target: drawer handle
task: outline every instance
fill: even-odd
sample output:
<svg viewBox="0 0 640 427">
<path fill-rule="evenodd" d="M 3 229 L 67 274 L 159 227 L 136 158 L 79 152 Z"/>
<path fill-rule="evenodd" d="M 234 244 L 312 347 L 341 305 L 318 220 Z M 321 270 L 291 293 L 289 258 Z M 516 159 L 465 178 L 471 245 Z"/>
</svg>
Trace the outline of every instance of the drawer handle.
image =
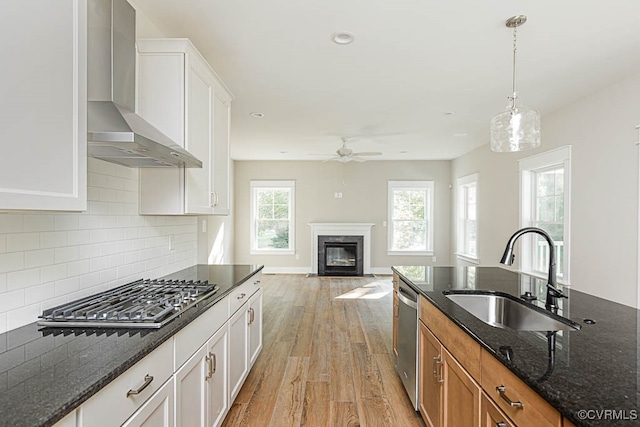
<svg viewBox="0 0 640 427">
<path fill-rule="evenodd" d="M 127 398 L 131 396 L 131 395 L 135 395 L 139 394 L 146 388 L 150 385 L 154 378 L 153 376 L 147 374 L 144 378 L 144 382 L 142 386 L 141 386 L 136 390 L 130 389 L 126 394 Z"/>
<path fill-rule="evenodd" d="M 251 325 L 254 321 L 255 317 L 254 316 L 254 312 L 253 308 L 249 308 L 249 318 L 248 325 Z"/>
<path fill-rule="evenodd" d="M 499 394 L 501 398 L 511 406 L 514 407 L 521 409 L 524 409 L 524 405 L 522 402 L 518 401 L 513 401 L 506 395 L 505 390 L 506 392 L 506 387 L 503 385 L 496 387 L 496 390 Z"/>
<path fill-rule="evenodd" d="M 254 286 L 255 284 L 256 286 L 260 284 L 261 282 L 262 281 L 258 280 L 254 282 Z"/>
<path fill-rule="evenodd" d="M 504 422 L 497 422 L 496 425 L 496 427 L 507 427 L 506 423 Z"/>
<path fill-rule="evenodd" d="M 245 293 L 241 293 L 241 294 L 237 296 L 238 301 L 239 300 L 243 299 L 246 295 Z"/>
</svg>

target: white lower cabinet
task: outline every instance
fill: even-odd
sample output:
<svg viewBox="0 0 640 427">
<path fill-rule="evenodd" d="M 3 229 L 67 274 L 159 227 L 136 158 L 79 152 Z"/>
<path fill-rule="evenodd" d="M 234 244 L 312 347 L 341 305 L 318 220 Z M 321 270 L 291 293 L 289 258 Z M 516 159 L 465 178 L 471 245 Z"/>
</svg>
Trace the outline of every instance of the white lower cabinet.
<svg viewBox="0 0 640 427">
<path fill-rule="evenodd" d="M 136 413 L 123 424 L 123 427 L 173 427 L 177 424 L 174 423 L 174 379 L 171 378 L 151 397 L 144 403 Z"/>
<path fill-rule="evenodd" d="M 176 425 L 183 427 L 207 427 L 220 425 L 228 409 L 227 351 L 228 343 L 228 328 L 226 324 L 182 366 L 175 374 L 175 383 L 176 391 L 175 395 Z"/>
<path fill-rule="evenodd" d="M 261 271 L 248 281 L 234 289 L 231 293 L 105 387 L 58 423 L 55 427 L 110 427 L 115 426 L 138 427 L 215 427 L 221 425 L 262 348 L 262 302 Z"/>
<path fill-rule="evenodd" d="M 249 323 L 248 321 L 249 329 L 248 335 L 249 341 L 249 366 L 252 367 L 262 348 L 262 289 L 260 288 L 251 298 L 249 302 Z"/>
<path fill-rule="evenodd" d="M 249 370 L 248 357 L 248 321 L 249 317 L 248 308 L 248 304 L 245 303 L 231 318 L 229 322 L 230 333 L 229 362 L 230 401 L 233 401 L 237 395 Z"/>
</svg>

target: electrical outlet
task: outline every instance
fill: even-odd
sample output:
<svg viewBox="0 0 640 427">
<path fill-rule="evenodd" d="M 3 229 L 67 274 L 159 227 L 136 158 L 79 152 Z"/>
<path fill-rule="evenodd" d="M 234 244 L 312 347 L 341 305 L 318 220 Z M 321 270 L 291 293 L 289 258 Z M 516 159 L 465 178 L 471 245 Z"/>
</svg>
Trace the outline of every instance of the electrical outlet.
<svg viewBox="0 0 640 427">
<path fill-rule="evenodd" d="M 437 262 L 437 260 L 436 256 L 433 256 L 432 258 L 432 262 L 435 263 Z"/>
<path fill-rule="evenodd" d="M 383 227 L 387 227 L 387 221 L 383 221 L 382 224 Z"/>
</svg>

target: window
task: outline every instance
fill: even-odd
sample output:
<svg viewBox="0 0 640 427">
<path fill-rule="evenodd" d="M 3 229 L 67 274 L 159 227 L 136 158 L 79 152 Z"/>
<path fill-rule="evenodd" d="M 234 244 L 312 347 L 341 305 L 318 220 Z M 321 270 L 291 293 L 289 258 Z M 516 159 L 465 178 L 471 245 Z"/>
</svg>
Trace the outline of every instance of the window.
<svg viewBox="0 0 640 427">
<path fill-rule="evenodd" d="M 388 216 L 389 220 L 388 233 L 388 251 L 390 255 L 396 254 L 409 255 L 433 255 L 433 201 L 434 185 L 433 181 L 388 181 Z"/>
<path fill-rule="evenodd" d="M 294 236 L 295 226 L 294 214 L 295 200 L 295 181 L 251 181 L 251 254 L 259 253 L 284 254 L 293 254 L 295 250 L 294 245 L 295 240 Z"/>
<path fill-rule="evenodd" d="M 468 261 L 478 263 L 477 247 L 478 243 L 477 210 L 478 178 L 479 174 L 471 174 L 457 180 L 457 254 L 458 258 Z"/>
<path fill-rule="evenodd" d="M 570 171 L 571 147 L 567 146 L 520 160 L 521 190 L 521 225 L 538 227 L 548 232 L 554 242 L 557 276 L 558 281 L 569 285 L 569 254 L 570 208 Z M 540 236 L 529 234 L 521 245 L 522 250 L 521 271 L 544 277 L 548 274 L 549 254 L 549 248 L 545 240 Z"/>
</svg>

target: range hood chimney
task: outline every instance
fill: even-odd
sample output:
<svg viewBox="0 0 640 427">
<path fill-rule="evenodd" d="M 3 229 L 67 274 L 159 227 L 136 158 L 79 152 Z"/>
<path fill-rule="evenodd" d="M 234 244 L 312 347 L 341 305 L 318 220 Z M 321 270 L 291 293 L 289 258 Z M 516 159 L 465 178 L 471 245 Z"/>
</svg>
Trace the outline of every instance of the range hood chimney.
<svg viewBox="0 0 640 427">
<path fill-rule="evenodd" d="M 189 167 L 202 168 L 202 162 L 186 151 L 175 142 L 135 113 L 135 64 L 136 60 L 135 39 L 135 11 L 127 0 L 90 0 L 88 6 L 88 156 L 130 167 Z"/>
</svg>

